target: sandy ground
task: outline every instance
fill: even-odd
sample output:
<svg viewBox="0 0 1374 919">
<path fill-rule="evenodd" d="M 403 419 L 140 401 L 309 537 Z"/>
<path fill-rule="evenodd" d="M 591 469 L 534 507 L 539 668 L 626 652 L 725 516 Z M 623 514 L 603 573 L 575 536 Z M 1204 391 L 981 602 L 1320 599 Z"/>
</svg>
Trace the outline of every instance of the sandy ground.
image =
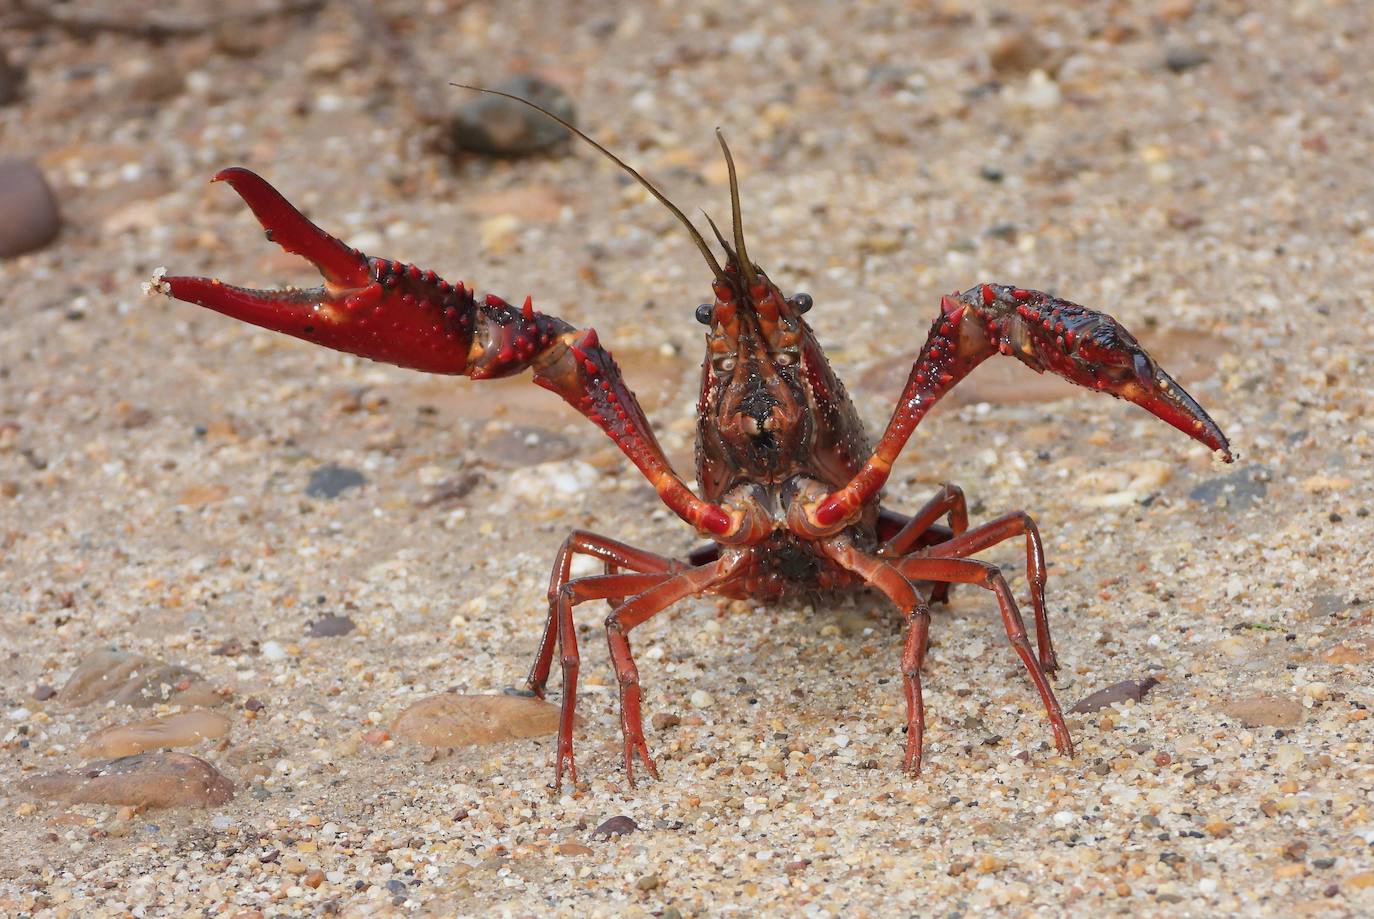
<svg viewBox="0 0 1374 919">
<path fill-rule="evenodd" d="M 977 519 L 1024 506 L 1044 532 L 1065 706 L 1121 679 L 1160 679 L 1143 701 L 1072 718 L 1078 757 L 1054 756 L 1040 705 L 1004 640 L 990 595 L 963 588 L 935 617 L 925 694 L 931 718 L 925 776 L 903 778 L 898 621 L 876 597 L 820 606 L 684 602 L 636 633 L 648 715 L 678 716 L 649 734 L 664 779 L 625 788 L 601 607 L 583 609 L 582 786 L 551 798 L 549 737 L 435 755 L 383 735 L 401 708 L 446 688 L 488 693 L 521 682 L 541 624 L 548 562 L 568 529 L 585 526 L 663 552 L 683 553 L 696 541 L 589 425 L 532 385 L 431 378 L 314 349 L 139 290 L 156 266 L 250 283 L 312 283 L 310 268 L 270 246 L 235 196 L 205 179 L 230 163 L 254 167 L 348 241 L 599 329 L 687 473 L 706 268 L 668 215 L 585 147 L 522 161 L 449 160 L 427 151 L 403 96 L 410 78 L 337 7 L 153 43 L 121 34 L 9 29 L 0 36 L 29 77 L 25 101 L 0 110 L 4 153 L 36 157 L 59 195 L 67 227 L 50 248 L 0 265 L 0 740 L 0 913 L 14 916 L 420 914 L 505 915 L 966 914 L 997 906 L 1012 914 L 1353 915 L 1374 909 L 1371 572 L 1374 208 L 1370 187 L 1374 27 L 1362 2 L 975 3 L 428 3 L 385 3 L 446 102 L 445 79 L 487 81 L 532 69 L 568 88 L 586 128 L 644 168 L 690 213 L 728 209 L 712 128 L 725 128 L 742 168 L 751 253 L 783 287 L 814 295 L 813 323 L 872 425 L 882 424 L 942 294 L 989 279 L 1045 289 L 1112 312 L 1153 346 L 1229 434 L 1239 458 L 1232 468 L 1130 405 L 1045 387 L 1020 365 L 983 367 L 912 439 L 886 500 L 910 510 L 947 478 L 966 488 Z M 42 699 L 92 653 L 111 647 L 193 669 L 223 693 L 229 738 L 188 748 L 233 779 L 238 794 L 222 808 L 145 810 L 36 801 L 15 792 L 19 779 L 81 763 L 74 747 L 98 727 L 158 713 Z M 330 499 L 305 494 L 313 474 L 335 464 L 366 480 Z M 358 624 L 345 637 L 307 638 L 307 624 L 329 612 Z M 637 820 L 637 832 L 603 840 L 591 830 L 618 814 Z M 1021 549 L 989 551 L 1023 594 Z M 185 1 L 176 10 L 201 18 L 241 6 Z M 83 3 L 142 16 L 153 4 Z"/>
</svg>

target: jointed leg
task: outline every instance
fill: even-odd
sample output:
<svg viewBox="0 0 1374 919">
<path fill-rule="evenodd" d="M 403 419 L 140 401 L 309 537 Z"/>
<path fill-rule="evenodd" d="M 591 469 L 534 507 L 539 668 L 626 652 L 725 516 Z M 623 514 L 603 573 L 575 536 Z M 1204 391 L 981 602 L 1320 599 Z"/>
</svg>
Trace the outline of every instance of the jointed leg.
<svg viewBox="0 0 1374 919">
<path fill-rule="evenodd" d="M 883 542 L 878 551 L 879 556 L 899 557 L 907 554 L 918 545 L 933 545 L 931 528 L 942 515 L 948 514 L 948 523 L 954 537 L 966 532 L 968 525 L 967 505 L 963 491 L 956 485 L 944 483 L 939 491 L 894 534 Z M 934 586 L 930 595 L 931 602 L 948 603 L 949 584 L 941 583 Z"/>
<path fill-rule="evenodd" d="M 1010 642 L 1026 668 L 1041 697 L 1053 730 L 1057 749 L 1062 753 L 1072 756 L 1073 746 L 1062 712 L 1044 671 L 1032 651 L 1021 615 L 1006 581 L 994 565 L 971 559 L 909 556 L 893 563 L 897 569 L 910 580 L 930 580 L 977 584 L 994 592 Z"/>
<path fill-rule="evenodd" d="M 898 532 L 882 543 L 877 554 L 887 557 L 905 556 L 920 542 L 921 538 L 940 517 L 948 514 L 948 523 L 955 537 L 959 536 L 968 529 L 968 515 L 966 501 L 963 491 L 956 485 L 944 483 L 939 491 L 927 501 L 925 505 L 914 514 Z"/>
<path fill-rule="evenodd" d="M 712 563 L 670 575 L 627 601 L 606 618 L 606 634 L 620 689 L 622 729 L 624 741 L 624 766 L 629 784 L 634 785 L 633 763 L 636 755 L 641 758 L 647 770 L 654 778 L 658 777 L 656 767 L 648 753 L 643 734 L 640 681 L 627 636 L 629 631 L 679 600 L 725 584 L 743 569 L 749 553 L 730 554 Z"/>
<path fill-rule="evenodd" d="M 1025 534 L 1026 568 L 1037 634 L 1037 642 L 1041 666 L 1048 674 L 1058 670 L 1057 657 L 1053 649 L 1044 596 L 1047 574 L 1042 542 L 1035 523 L 1027 513 L 1018 511 L 1009 513 L 946 541 L 929 547 L 923 554 L 932 557 L 967 557 L 1013 537 Z"/>
<path fill-rule="evenodd" d="M 905 613 L 908 630 L 901 659 L 904 691 L 907 704 L 907 735 L 904 762 L 904 770 L 912 775 L 918 775 L 921 767 L 925 721 L 920 671 L 927 650 L 930 619 L 929 610 L 910 580 L 895 567 L 895 562 L 857 550 L 846 538 L 836 538 L 820 544 L 822 551 L 844 568 L 864 578 L 867 583 L 884 593 Z"/>
<path fill-rule="evenodd" d="M 626 573 L 582 578 L 565 583 L 558 590 L 553 605 L 555 611 L 562 677 L 562 692 L 554 788 L 559 790 L 565 765 L 576 784 L 576 770 L 572 747 L 577 681 L 580 663 L 572 611 L 574 606 L 583 602 L 626 593 L 637 593 L 646 590 L 670 575 L 659 573 Z"/>
<path fill-rule="evenodd" d="M 569 583 L 572 558 L 578 553 L 605 560 L 608 575 L 612 573 L 611 566 L 635 572 L 668 572 L 681 566 L 673 560 L 588 531 L 574 530 L 566 539 L 555 558 L 551 573 L 548 594 L 549 609 L 543 634 L 527 680 L 527 688 L 542 699 L 551 667 L 555 644 L 559 635 L 557 600 L 561 589 Z"/>
</svg>

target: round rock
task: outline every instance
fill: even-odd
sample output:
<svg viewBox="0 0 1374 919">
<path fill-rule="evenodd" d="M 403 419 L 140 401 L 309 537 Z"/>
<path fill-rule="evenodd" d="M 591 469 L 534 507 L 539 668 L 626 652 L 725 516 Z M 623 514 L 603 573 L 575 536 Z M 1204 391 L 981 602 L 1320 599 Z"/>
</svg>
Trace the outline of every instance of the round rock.
<svg viewBox="0 0 1374 919">
<path fill-rule="evenodd" d="M 42 248 L 51 242 L 57 235 L 60 225 L 57 201 L 39 168 L 33 163 L 22 160 L 1 160 L 0 165 L 0 258 L 10 258 Z"/>
<path fill-rule="evenodd" d="M 479 94 L 455 113 L 450 126 L 451 141 L 456 149 L 492 156 L 525 156 L 542 151 L 561 142 L 570 136 L 567 130 L 541 113 L 512 99 L 485 93 Z M 570 98 L 561 87 L 531 75 L 521 75 L 496 84 L 492 88 L 526 99 L 555 114 L 569 123 L 574 123 L 574 108 Z"/>
</svg>

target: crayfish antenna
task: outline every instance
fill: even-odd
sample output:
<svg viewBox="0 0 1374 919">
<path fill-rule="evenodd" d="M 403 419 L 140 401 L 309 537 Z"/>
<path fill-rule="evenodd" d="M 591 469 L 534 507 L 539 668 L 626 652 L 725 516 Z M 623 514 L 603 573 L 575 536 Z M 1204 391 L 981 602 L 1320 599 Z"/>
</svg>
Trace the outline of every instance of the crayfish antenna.
<svg viewBox="0 0 1374 919">
<path fill-rule="evenodd" d="M 639 172 L 590 136 L 563 118 L 530 100 L 508 92 L 474 85 L 451 82 L 450 85 L 472 91 L 499 96 L 521 103 L 549 118 L 591 146 L 631 176 L 682 223 L 719 281 L 726 282 L 725 274 L 703 237 L 683 212 Z"/>
<path fill-rule="evenodd" d="M 752 290 L 757 281 L 753 265 L 748 256 L 744 240 L 739 189 L 736 169 L 734 161 L 721 129 L 717 127 L 716 135 L 725 157 L 729 178 L 735 247 L 741 272 L 746 284 L 746 290 Z"/>
</svg>

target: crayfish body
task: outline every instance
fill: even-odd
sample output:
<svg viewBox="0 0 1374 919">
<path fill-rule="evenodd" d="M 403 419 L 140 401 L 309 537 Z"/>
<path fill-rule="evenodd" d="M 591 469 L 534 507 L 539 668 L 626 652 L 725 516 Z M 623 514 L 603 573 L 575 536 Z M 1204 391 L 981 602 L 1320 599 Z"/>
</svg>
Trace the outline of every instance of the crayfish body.
<svg viewBox="0 0 1374 919">
<path fill-rule="evenodd" d="M 302 291 L 251 290 L 200 277 L 156 277 L 155 290 L 250 323 L 342 351 L 431 373 L 464 375 L 480 381 L 530 370 L 535 383 L 556 393 L 608 435 L 654 488 L 666 506 L 711 541 L 680 561 L 582 530 L 570 534 L 553 561 L 546 624 L 526 684 L 542 698 L 557 651 L 563 680 L 554 783 L 576 776 L 572 737 L 580 661 L 572 610 L 586 601 L 607 600 L 613 608 L 604 625 L 619 686 L 626 776 L 633 785 L 636 759 L 658 776 L 644 740 L 639 676 L 628 639 L 629 631 L 683 598 L 704 593 L 772 599 L 789 593 L 871 588 L 892 600 L 906 620 L 900 671 L 908 708 L 904 769 L 919 773 L 925 721 L 920 677 L 930 626 L 929 601 L 944 599 L 951 583 L 974 584 L 994 594 L 1009 641 L 1041 697 L 1059 752 L 1072 754 L 1072 740 L 1048 678 L 1057 668 L 1045 602 L 1046 568 L 1040 536 L 1032 517 L 1019 510 L 971 528 L 963 492 L 948 484 L 909 517 L 881 507 L 880 492 L 910 435 L 933 405 L 981 362 L 998 353 L 1092 389 L 1130 400 L 1231 461 L 1227 439 L 1213 421 L 1113 317 L 1037 291 L 989 283 L 944 297 L 887 427 L 873 442 L 803 316 L 813 305 L 808 294 L 785 296 L 746 252 L 734 164 L 722 137 L 731 183 L 733 241 L 715 234 L 726 257 L 723 266 L 685 216 L 634 170 L 615 159 L 683 221 L 714 274 L 711 300 L 695 316 L 708 328 L 700 391 L 696 467 L 699 495 L 671 467 L 635 397 L 597 334 L 536 310 L 528 297 L 520 307 L 411 265 L 367 256 L 316 227 L 262 178 L 239 167 L 215 175 L 239 193 L 276 243 L 314 263 L 325 279 L 320 287 Z M 999 569 L 972 556 L 1006 539 L 1024 540 L 1036 642 L 1033 648 L 1017 602 Z M 573 578 L 570 565 L 577 554 L 602 561 L 605 573 Z"/>
</svg>

